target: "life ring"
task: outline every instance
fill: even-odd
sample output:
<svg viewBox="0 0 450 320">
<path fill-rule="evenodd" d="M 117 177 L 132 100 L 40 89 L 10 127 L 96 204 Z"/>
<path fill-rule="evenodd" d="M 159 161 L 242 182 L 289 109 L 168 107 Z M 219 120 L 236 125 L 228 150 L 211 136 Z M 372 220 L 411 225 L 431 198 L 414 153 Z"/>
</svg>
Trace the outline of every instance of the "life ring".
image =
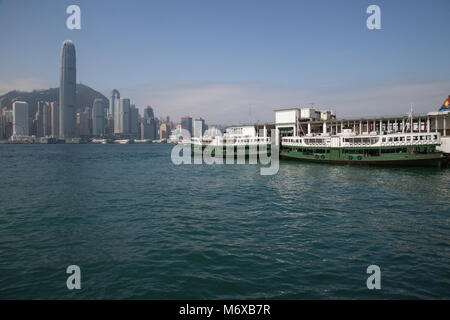
<svg viewBox="0 0 450 320">
<path fill-rule="evenodd" d="M 358 156 L 357 158 L 358 160 L 362 160 L 362 156 Z"/>
<path fill-rule="evenodd" d="M 319 155 L 315 155 L 315 159 L 318 160 L 319 159 Z"/>
</svg>

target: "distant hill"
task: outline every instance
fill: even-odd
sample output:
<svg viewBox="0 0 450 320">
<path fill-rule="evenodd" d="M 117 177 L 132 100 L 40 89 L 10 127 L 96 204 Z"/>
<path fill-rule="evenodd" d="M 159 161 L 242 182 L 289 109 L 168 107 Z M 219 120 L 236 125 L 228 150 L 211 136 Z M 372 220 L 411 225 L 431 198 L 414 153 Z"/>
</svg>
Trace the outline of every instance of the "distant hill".
<svg viewBox="0 0 450 320">
<path fill-rule="evenodd" d="M 37 101 L 59 101 L 59 88 L 51 88 L 46 90 L 35 90 L 31 92 L 25 92 L 14 90 L 0 96 L 0 107 L 6 107 L 10 110 L 12 107 L 12 100 L 14 99 L 28 102 L 31 112 L 35 112 Z M 94 100 L 98 98 L 103 99 L 105 107 L 109 104 L 109 99 L 102 94 L 95 90 L 85 85 L 81 84 L 77 84 L 77 92 L 76 105 L 77 109 L 83 110 L 87 107 L 92 107 Z"/>
</svg>

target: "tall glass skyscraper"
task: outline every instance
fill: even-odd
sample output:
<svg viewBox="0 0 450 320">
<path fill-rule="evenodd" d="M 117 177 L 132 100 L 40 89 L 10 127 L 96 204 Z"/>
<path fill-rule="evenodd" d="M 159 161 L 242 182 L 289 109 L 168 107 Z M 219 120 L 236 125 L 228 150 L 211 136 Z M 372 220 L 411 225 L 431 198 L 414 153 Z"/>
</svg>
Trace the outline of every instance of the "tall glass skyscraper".
<svg viewBox="0 0 450 320">
<path fill-rule="evenodd" d="M 120 100 L 120 94 L 118 90 L 114 89 L 111 94 L 110 102 L 109 113 L 114 119 L 115 100 Z"/>
<path fill-rule="evenodd" d="M 71 138 L 76 137 L 76 60 L 75 47 L 72 41 L 67 40 L 63 42 L 61 50 L 60 80 L 59 103 L 60 111 L 59 113 L 60 119 L 59 123 L 60 127 L 60 138 Z"/>
</svg>

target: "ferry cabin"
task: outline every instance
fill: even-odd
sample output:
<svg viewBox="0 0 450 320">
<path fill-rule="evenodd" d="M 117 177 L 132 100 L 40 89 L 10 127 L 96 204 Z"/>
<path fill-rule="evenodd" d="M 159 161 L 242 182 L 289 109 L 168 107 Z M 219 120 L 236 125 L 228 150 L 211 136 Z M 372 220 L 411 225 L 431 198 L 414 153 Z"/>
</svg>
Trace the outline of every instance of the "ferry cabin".
<svg viewBox="0 0 450 320">
<path fill-rule="evenodd" d="M 363 165 L 382 165 L 389 166 L 393 165 L 410 166 L 440 166 L 443 157 L 441 152 L 437 152 L 436 148 L 440 143 L 440 137 L 438 133 L 391 134 L 387 135 L 356 135 L 349 130 L 338 136 L 294 137 L 282 137 L 280 154 L 282 157 L 315 162 L 340 164 Z"/>
</svg>

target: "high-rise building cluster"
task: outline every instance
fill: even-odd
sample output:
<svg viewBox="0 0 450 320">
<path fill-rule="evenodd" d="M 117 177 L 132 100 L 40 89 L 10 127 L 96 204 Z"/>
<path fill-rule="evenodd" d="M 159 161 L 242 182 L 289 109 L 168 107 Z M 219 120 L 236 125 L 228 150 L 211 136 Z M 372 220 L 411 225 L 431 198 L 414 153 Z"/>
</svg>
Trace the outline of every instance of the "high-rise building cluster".
<svg viewBox="0 0 450 320">
<path fill-rule="evenodd" d="M 10 139 L 15 140 L 38 138 L 71 141 L 86 141 L 93 138 L 128 139 L 153 140 L 166 140 L 173 136 L 178 137 L 184 132 L 187 136 L 199 138 L 203 136 L 208 127 L 202 118 L 183 117 L 180 124 L 175 124 L 171 121 L 169 116 L 157 118 L 152 107 L 148 106 L 143 109 L 142 115 L 139 114 L 139 109 L 127 98 L 122 97 L 117 89 L 112 90 L 109 102 L 104 99 L 97 98 L 89 105 L 77 109 L 76 62 L 76 54 L 74 42 L 67 40 L 62 43 L 61 51 L 59 75 L 60 84 L 58 101 L 38 101 L 30 106 L 28 102 L 17 99 L 12 100 L 12 108 L 5 106 L 4 101 L 0 100 L 0 140 Z"/>
</svg>

